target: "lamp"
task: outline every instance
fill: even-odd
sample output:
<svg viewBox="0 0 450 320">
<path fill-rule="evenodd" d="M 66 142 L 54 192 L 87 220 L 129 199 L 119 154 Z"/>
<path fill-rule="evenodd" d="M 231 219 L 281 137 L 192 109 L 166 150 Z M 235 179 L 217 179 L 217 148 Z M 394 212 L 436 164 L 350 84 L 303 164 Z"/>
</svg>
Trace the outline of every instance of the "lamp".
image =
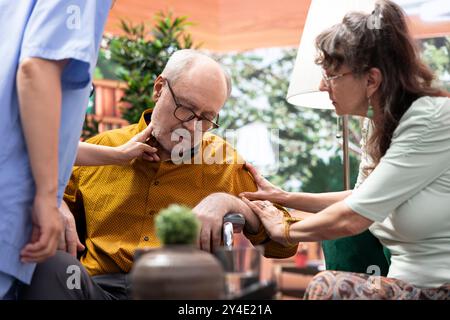
<svg viewBox="0 0 450 320">
<path fill-rule="evenodd" d="M 375 0 L 311 0 L 310 6 L 301 39 L 286 99 L 289 103 L 299 107 L 326 109 L 334 109 L 327 92 L 321 92 L 318 90 L 320 82 L 322 78 L 321 67 L 315 64 L 314 60 L 316 55 L 315 39 L 321 32 L 335 24 L 341 22 L 345 14 L 350 11 L 355 11 L 372 12 L 375 6 Z M 348 116 L 343 116 L 342 122 L 343 126 L 342 130 L 343 146 L 344 188 L 346 190 L 350 189 L 350 172 L 348 145 Z"/>
</svg>

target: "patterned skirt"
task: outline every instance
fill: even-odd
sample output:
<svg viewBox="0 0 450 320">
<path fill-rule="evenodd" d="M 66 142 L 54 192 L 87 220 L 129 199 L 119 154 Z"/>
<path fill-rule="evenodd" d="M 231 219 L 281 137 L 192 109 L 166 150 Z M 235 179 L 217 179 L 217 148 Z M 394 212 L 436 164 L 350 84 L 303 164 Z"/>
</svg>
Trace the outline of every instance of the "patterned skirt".
<svg viewBox="0 0 450 320">
<path fill-rule="evenodd" d="M 450 300 L 450 283 L 437 288 L 420 288 L 397 279 L 390 278 L 365 274 L 336 271 L 323 271 L 315 276 L 307 287 L 304 298 L 306 300 Z"/>
</svg>

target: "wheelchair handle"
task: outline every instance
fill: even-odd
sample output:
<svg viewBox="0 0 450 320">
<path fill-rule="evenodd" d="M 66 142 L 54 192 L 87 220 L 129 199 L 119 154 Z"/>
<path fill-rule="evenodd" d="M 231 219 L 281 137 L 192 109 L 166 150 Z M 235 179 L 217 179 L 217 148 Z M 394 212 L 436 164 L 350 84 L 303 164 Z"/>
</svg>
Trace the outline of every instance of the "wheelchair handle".
<svg viewBox="0 0 450 320">
<path fill-rule="evenodd" d="M 234 233 L 241 233 L 245 225 L 245 218 L 243 214 L 239 213 L 229 213 L 224 216 L 223 221 L 223 239 L 224 245 L 227 249 L 231 249 L 233 246 L 233 237 Z"/>
</svg>

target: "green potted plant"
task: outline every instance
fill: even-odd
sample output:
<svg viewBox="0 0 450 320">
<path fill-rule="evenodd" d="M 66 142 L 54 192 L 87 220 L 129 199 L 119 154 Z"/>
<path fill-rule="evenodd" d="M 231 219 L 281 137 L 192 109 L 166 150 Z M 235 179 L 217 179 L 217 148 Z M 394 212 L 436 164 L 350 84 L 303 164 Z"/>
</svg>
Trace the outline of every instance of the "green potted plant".
<svg viewBox="0 0 450 320">
<path fill-rule="evenodd" d="M 152 109 L 155 103 L 152 98 L 153 84 L 156 78 L 163 70 L 172 53 L 180 49 L 198 48 L 194 44 L 188 29 L 191 24 L 186 16 L 175 16 L 170 12 L 166 13 L 160 12 L 155 15 L 154 24 L 150 29 L 146 23 L 134 25 L 130 22 L 122 20 L 121 27 L 123 35 L 111 38 L 109 42 L 109 48 L 112 62 L 119 66 L 117 75 L 120 80 L 127 83 L 127 87 L 121 100 L 123 104 L 122 117 L 130 123 L 137 123 L 139 120 L 143 111 L 147 109 Z"/>
<path fill-rule="evenodd" d="M 172 205 L 165 209 L 161 210 L 157 216 L 155 225 L 157 234 L 163 245 L 159 248 L 140 249 L 136 252 L 134 265 L 131 274 L 133 298 L 136 299 L 223 299 L 225 292 L 224 282 L 224 272 L 220 264 L 213 255 L 196 248 L 195 244 L 198 234 L 200 224 L 197 218 L 190 208 L 178 205 Z"/>
</svg>

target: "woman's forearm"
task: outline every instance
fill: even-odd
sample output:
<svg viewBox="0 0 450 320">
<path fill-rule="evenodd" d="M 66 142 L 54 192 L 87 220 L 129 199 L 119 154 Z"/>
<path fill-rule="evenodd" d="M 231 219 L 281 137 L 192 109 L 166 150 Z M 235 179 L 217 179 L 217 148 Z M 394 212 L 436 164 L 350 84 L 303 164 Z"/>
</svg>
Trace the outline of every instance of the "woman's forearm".
<svg viewBox="0 0 450 320">
<path fill-rule="evenodd" d="M 138 158 L 149 161 L 161 161 L 157 153 L 157 149 L 147 144 L 146 142 L 152 132 L 152 128 L 149 126 L 145 129 L 138 133 L 127 142 L 121 145 L 115 147 L 103 145 L 98 145 L 84 142 L 80 142 L 75 163 L 78 166 L 89 166 L 112 165 L 125 165 L 130 164 L 133 160 Z"/>
<path fill-rule="evenodd" d="M 281 195 L 278 203 L 283 206 L 306 212 L 316 213 L 323 210 L 328 207 L 344 199 L 350 195 L 352 191 L 348 190 L 346 191 L 337 192 L 321 193 L 314 193 L 292 192 L 285 192 Z"/>
<path fill-rule="evenodd" d="M 56 196 L 58 184 L 58 139 L 60 123 L 61 101 L 62 97 L 61 90 L 61 73 L 67 61 L 52 61 L 36 58 L 30 58 L 23 61 L 19 66 L 17 74 L 17 89 L 20 106 L 20 116 L 30 162 L 32 172 L 36 187 L 36 194 L 54 197 L 56 202 Z"/>
<path fill-rule="evenodd" d="M 359 234 L 367 229 L 372 223 L 374 222 L 351 210 L 343 201 L 339 201 L 316 214 L 302 221 L 295 223 L 290 226 L 289 237 L 294 242 L 303 242 L 327 240 Z"/>
<path fill-rule="evenodd" d="M 90 144 L 91 143 L 79 142 L 79 148 L 77 154 L 75 165 L 80 166 L 92 166 L 105 165 L 120 164 L 124 161 L 120 150 L 116 148 L 107 146 Z"/>
</svg>

